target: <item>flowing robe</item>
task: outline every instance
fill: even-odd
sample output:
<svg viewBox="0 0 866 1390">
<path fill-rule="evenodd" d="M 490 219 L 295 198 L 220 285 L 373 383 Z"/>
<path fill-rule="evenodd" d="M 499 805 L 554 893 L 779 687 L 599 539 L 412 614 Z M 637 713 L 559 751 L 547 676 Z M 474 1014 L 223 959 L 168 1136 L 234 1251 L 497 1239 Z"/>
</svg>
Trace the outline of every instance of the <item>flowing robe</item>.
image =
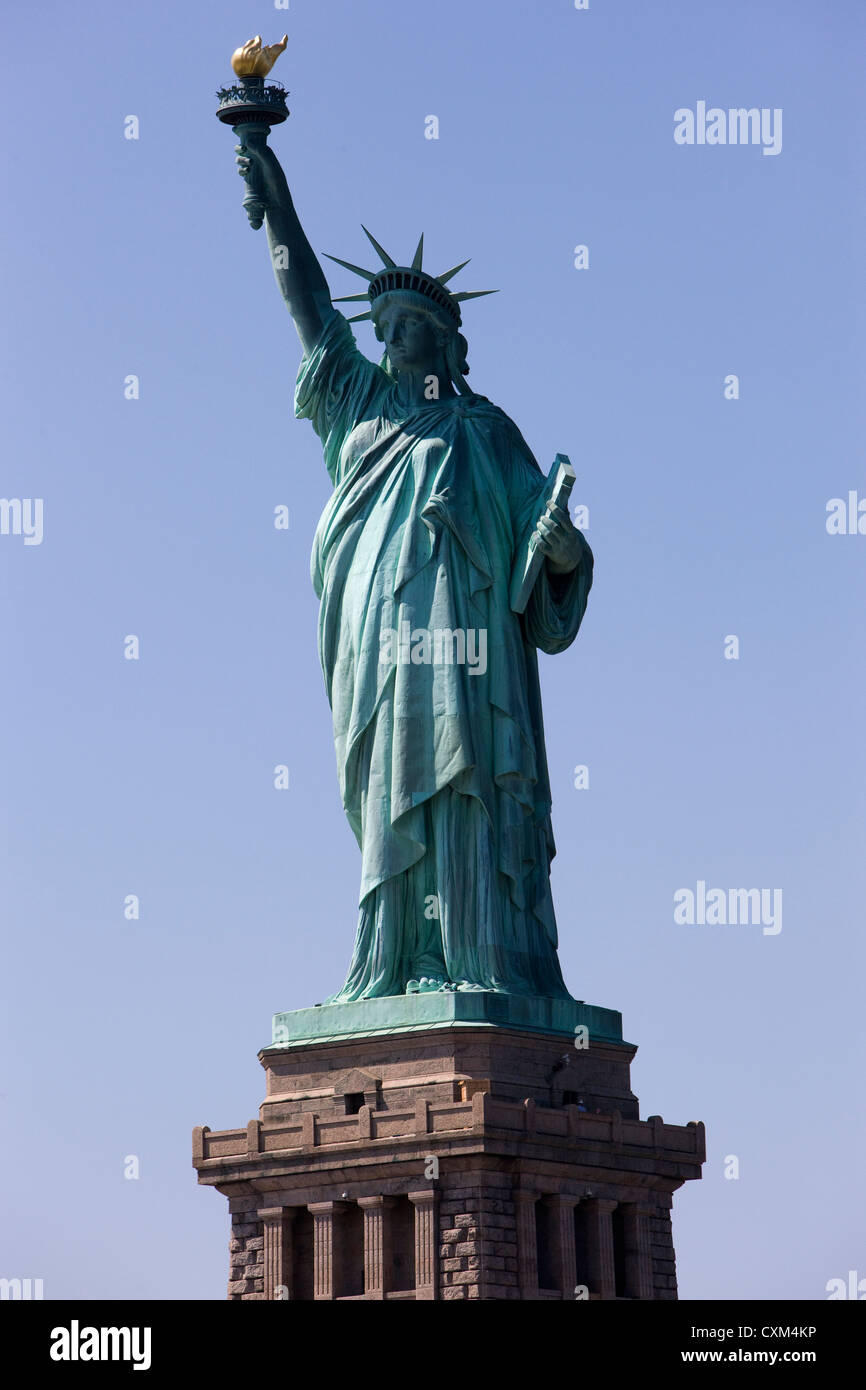
<svg viewBox="0 0 866 1390">
<path fill-rule="evenodd" d="M 505 414 L 480 395 L 459 396 L 401 409 L 394 405 L 394 379 L 360 352 L 345 318 L 336 309 L 298 371 L 294 413 L 313 422 L 334 489 L 316 530 L 311 569 L 320 606 L 319 653 L 332 712 L 341 797 L 362 855 L 359 922 L 348 979 L 334 1001 L 400 994 L 421 975 L 455 986 L 568 998 L 556 955 L 557 933 L 549 879 L 554 851 L 536 650 L 557 654 L 575 640 L 592 580 L 592 553 L 583 538 L 577 570 L 557 577 L 543 565 L 523 616 L 509 606 L 546 498 L 546 479 L 517 429 Z M 446 652 L 460 656 L 453 634 L 464 634 L 465 661 L 447 660 Z"/>
</svg>

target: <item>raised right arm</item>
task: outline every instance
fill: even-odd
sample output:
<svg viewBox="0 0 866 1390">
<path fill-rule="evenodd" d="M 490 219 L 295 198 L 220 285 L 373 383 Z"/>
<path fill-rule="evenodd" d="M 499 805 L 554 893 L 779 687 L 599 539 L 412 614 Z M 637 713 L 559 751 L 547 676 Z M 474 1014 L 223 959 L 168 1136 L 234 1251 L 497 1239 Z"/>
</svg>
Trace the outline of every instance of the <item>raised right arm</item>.
<svg viewBox="0 0 866 1390">
<path fill-rule="evenodd" d="M 279 288 L 295 324 L 304 352 L 309 354 L 319 339 L 325 324 L 332 315 L 331 295 L 323 270 L 299 222 L 284 173 L 275 154 L 263 138 L 236 147 L 238 169 L 242 176 L 254 178 L 257 192 L 265 207 L 265 222 L 272 263 Z"/>
</svg>

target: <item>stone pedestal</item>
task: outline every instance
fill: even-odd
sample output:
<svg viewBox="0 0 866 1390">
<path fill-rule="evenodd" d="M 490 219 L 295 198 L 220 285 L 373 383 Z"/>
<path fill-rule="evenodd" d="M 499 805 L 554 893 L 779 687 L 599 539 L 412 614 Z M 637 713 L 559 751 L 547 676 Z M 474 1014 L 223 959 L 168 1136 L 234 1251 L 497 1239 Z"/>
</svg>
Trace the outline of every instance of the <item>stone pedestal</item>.
<svg viewBox="0 0 866 1390">
<path fill-rule="evenodd" d="M 642 1121 L 628 1078 L 635 1047 L 622 1039 L 616 1012 L 571 1003 L 543 1018 L 520 1000 L 520 1024 L 496 996 L 449 995 L 335 1006 L 276 1016 L 275 1043 L 259 1054 L 268 1082 L 259 1117 L 240 1130 L 194 1130 L 194 1161 L 199 1183 L 215 1187 L 228 1198 L 232 1217 L 229 1293 L 231 1299 L 345 1300 L 568 1299 L 675 1299 L 677 1294 L 670 1216 L 673 1192 L 686 1180 L 700 1177 L 705 1154 L 703 1124 L 668 1125 L 658 1115 Z M 380 1028 L 393 1002 L 389 1031 L 345 1031 L 372 1016 Z"/>
</svg>

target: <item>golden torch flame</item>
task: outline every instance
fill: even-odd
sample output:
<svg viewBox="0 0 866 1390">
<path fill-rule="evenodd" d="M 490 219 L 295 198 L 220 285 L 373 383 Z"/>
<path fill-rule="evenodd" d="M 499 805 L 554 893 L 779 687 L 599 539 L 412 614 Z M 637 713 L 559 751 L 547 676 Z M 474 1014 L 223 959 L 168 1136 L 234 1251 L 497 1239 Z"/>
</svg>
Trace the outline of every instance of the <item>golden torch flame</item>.
<svg viewBox="0 0 866 1390">
<path fill-rule="evenodd" d="M 230 59 L 234 73 L 240 77 L 257 76 L 264 77 L 270 72 L 277 59 L 287 46 L 288 38 L 285 34 L 278 44 L 262 47 L 261 35 L 257 35 L 235 51 Z"/>
</svg>

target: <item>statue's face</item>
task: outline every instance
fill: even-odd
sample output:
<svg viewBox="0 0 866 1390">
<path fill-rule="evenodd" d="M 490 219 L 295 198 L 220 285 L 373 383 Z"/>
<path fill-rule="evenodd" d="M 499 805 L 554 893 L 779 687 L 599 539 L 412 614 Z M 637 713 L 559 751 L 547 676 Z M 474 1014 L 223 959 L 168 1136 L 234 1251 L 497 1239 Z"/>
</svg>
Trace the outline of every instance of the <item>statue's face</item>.
<svg viewBox="0 0 866 1390">
<path fill-rule="evenodd" d="M 427 315 L 396 305 L 385 309 L 376 320 L 394 370 L 422 370 L 435 367 L 441 354 L 441 335 Z"/>
</svg>

